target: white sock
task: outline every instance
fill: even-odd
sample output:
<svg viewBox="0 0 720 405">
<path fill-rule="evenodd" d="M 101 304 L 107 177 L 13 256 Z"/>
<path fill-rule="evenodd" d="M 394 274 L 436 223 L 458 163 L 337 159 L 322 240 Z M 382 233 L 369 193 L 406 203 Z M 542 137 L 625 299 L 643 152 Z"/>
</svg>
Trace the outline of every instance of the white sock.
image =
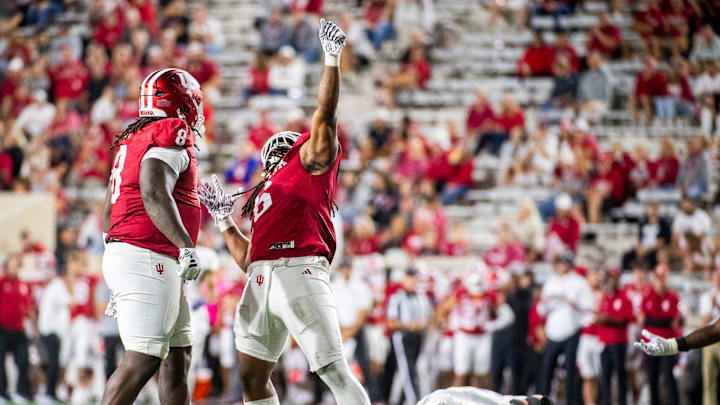
<svg viewBox="0 0 720 405">
<path fill-rule="evenodd" d="M 279 400 L 277 395 L 267 398 L 248 402 L 244 402 L 245 405 L 280 405 Z"/>
<path fill-rule="evenodd" d="M 352 373 L 345 358 L 334 362 L 324 367 L 317 371 L 318 376 L 326 383 L 334 395 L 337 405 L 371 405 L 368 396 L 361 384 Z"/>
</svg>

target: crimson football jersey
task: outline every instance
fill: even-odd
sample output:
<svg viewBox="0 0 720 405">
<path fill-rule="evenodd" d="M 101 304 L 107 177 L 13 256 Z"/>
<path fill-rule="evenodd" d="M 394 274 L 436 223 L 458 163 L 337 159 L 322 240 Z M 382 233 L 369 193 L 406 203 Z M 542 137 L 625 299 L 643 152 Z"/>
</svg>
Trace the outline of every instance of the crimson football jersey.
<svg viewBox="0 0 720 405">
<path fill-rule="evenodd" d="M 335 162 L 327 171 L 319 175 L 310 174 L 303 168 L 300 156 L 300 146 L 310 138 L 310 133 L 303 133 L 279 163 L 279 167 L 267 180 L 262 191 L 256 198 L 252 217 L 253 225 L 251 254 L 250 258 L 251 262 L 262 260 L 273 260 L 281 258 L 308 256 L 325 256 L 330 262 L 335 252 L 336 244 L 336 237 L 331 218 L 331 211 L 337 188 L 337 179 L 341 157 L 341 150 L 339 146 Z"/>
<path fill-rule="evenodd" d="M 140 164 L 145 153 L 152 147 L 163 147 L 184 146 L 190 159 L 187 169 L 180 174 L 172 194 L 177 206 L 182 221 L 194 244 L 197 239 L 201 218 L 200 206 L 196 190 L 197 186 L 197 161 L 193 148 L 195 138 L 191 128 L 180 118 L 166 118 L 148 124 L 119 143 L 113 162 L 112 171 L 111 228 L 108 237 L 159 253 L 175 257 L 179 257 L 179 249 L 156 228 L 145 210 L 141 195 L 139 180 Z"/>
<path fill-rule="evenodd" d="M 483 293 L 481 297 L 477 296 L 473 296 L 463 289 L 459 289 L 456 293 L 457 306 L 454 309 L 458 329 L 469 334 L 481 334 L 485 333 L 485 324 L 492 320 L 491 313 L 491 307 L 496 301 L 495 293 L 489 292 Z"/>
<path fill-rule="evenodd" d="M 91 319 L 95 319 L 94 296 L 97 283 L 97 278 L 88 276 L 84 276 L 78 278 L 73 285 L 73 305 L 71 308 L 71 320 L 79 316 L 84 316 Z"/>
</svg>

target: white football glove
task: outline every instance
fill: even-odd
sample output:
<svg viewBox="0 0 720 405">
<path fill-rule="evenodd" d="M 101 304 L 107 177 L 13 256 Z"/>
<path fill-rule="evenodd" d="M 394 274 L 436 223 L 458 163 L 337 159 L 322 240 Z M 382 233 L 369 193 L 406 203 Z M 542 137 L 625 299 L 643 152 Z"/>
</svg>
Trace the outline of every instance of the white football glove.
<svg viewBox="0 0 720 405">
<path fill-rule="evenodd" d="M 644 329 L 640 333 L 649 341 L 645 342 L 641 340 L 634 343 L 635 346 L 647 354 L 653 356 L 664 356 L 675 355 L 679 353 L 677 340 L 675 338 L 667 339 L 663 338 L 652 333 Z"/>
<path fill-rule="evenodd" d="M 319 35 L 321 44 L 326 56 L 325 64 L 329 66 L 339 66 L 339 57 L 345 44 L 346 35 L 340 27 L 333 22 L 322 19 L 320 20 Z"/>
<path fill-rule="evenodd" d="M 184 281 L 193 281 L 198 277 L 201 271 L 199 263 L 199 258 L 195 248 L 181 248 L 178 260 L 180 265 L 179 270 L 179 276 Z"/>
<path fill-rule="evenodd" d="M 234 203 L 240 196 L 239 192 L 232 195 L 226 194 L 216 174 L 212 174 L 212 179 L 214 186 L 210 184 L 204 179 L 202 184 L 198 189 L 198 197 L 201 203 L 205 205 L 214 220 L 215 224 L 222 232 L 232 226 L 232 220 L 231 216 Z"/>
</svg>

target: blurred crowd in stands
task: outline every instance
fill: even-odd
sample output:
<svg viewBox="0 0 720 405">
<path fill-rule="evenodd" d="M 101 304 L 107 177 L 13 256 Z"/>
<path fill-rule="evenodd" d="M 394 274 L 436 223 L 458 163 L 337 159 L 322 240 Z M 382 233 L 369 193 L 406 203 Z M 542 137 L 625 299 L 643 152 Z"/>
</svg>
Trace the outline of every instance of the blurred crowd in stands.
<svg viewBox="0 0 720 405">
<path fill-rule="evenodd" d="M 344 239 L 333 283 L 347 353 L 375 403 L 410 401 L 436 387 L 473 384 L 509 393 L 539 392 L 567 399 L 567 403 L 717 404 L 717 347 L 696 355 L 658 359 L 644 358 L 629 345 L 643 325 L 666 337 L 680 335 L 690 314 L 704 324 L 720 317 L 720 238 L 714 230 L 718 193 L 712 185 L 720 131 L 720 6 L 716 0 L 604 1 L 580 48 L 560 22 L 584 10 L 584 3 L 572 0 L 482 1 L 487 30 L 502 26 L 511 33 L 530 33 L 535 18 L 552 17 L 551 28 L 537 31 L 506 78 L 552 81 L 548 98 L 528 103 L 512 92 L 498 96 L 475 82 L 475 101 L 463 106 L 463 119 L 435 122 L 412 119 L 420 108 L 403 101 L 403 94 L 428 91 L 443 66 L 433 60 L 433 52 L 461 39 L 465 28 L 479 31 L 478 22 L 455 25 L 462 15 L 445 20 L 444 2 L 429 0 L 286 1 L 259 3 L 248 34 L 257 36 L 241 92 L 226 94 L 219 60 L 232 53 L 221 22 L 204 3 L 178 0 L 59 1 L 4 1 L 0 6 L 0 190 L 54 195 L 58 217 L 55 250 L 38 243 L 31 228 L 20 234 L 22 251 L 4 256 L 0 278 L 0 398 L 35 398 L 46 404 L 58 399 L 76 404 L 93 404 L 123 351 L 113 320 L 102 315 L 108 296 L 96 257 L 102 254 L 101 215 L 113 136 L 136 118 L 140 80 L 151 71 L 168 66 L 182 67 L 199 79 L 205 95 L 206 139 L 201 147 L 202 169 L 223 171 L 226 184 L 247 188 L 259 181 L 259 148 L 278 130 L 308 131 L 307 105 L 312 106 L 313 72 L 321 56 L 315 30 L 329 3 L 343 3 L 337 18 L 350 42 L 342 58 L 343 98 L 362 97 L 356 115 L 340 115 L 340 140 L 344 151 L 337 217 Z M 204 273 L 199 283 L 188 286 L 196 340 L 191 378 L 198 403 L 209 396 L 231 402 L 240 400 L 232 333 L 233 312 L 244 287 L 244 275 L 233 265 L 208 215 L 199 242 Z M 623 214 L 631 203 L 644 204 L 636 218 L 638 236 L 609 263 L 583 262 L 580 249 L 593 225 L 626 220 Z M 307 366 L 299 348 L 291 342 L 275 376 L 284 404 L 312 404 L 333 401 Z M 519 197 L 499 212 L 472 214 L 492 217 L 491 241 L 479 241 L 469 222 L 451 215 L 452 209 L 473 207 L 474 191 L 519 190 Z M 299 102 L 277 121 L 274 107 L 259 108 L 248 126 L 234 133 L 214 118 L 223 99 L 238 99 L 238 109 L 254 110 L 253 101 L 270 95 Z M 636 142 L 606 136 L 603 114 L 628 110 Z M 703 297 L 668 288 L 669 270 L 703 281 Z M 640 66 L 631 84 L 617 81 L 610 63 L 630 62 Z M 158 401 L 151 383 L 141 397 L 150 404 Z M 522 191 L 544 189 L 542 199 Z M 8 354 L 15 364 L 7 368 L 2 360 Z"/>
</svg>

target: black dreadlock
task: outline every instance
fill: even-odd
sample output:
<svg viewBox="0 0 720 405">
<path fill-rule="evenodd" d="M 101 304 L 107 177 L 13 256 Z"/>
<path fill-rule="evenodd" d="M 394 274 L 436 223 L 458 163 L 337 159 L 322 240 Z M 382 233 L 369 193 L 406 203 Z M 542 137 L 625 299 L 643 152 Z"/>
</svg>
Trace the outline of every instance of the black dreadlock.
<svg viewBox="0 0 720 405">
<path fill-rule="evenodd" d="M 242 217 L 244 218 L 250 216 L 250 218 L 254 208 L 256 198 L 263 189 L 266 181 L 275 171 L 284 156 L 290 149 L 286 147 L 278 147 L 270 152 L 269 157 L 279 157 L 276 161 L 263 171 L 262 178 L 259 183 L 250 189 L 240 194 L 251 193 L 242 210 Z"/>
<path fill-rule="evenodd" d="M 126 139 L 132 134 L 142 129 L 146 125 L 150 123 L 165 118 L 163 117 L 142 117 L 137 119 L 132 123 L 121 133 L 115 135 L 115 140 L 113 144 L 110 149 L 114 154 L 118 146 L 120 141 Z"/>
</svg>

